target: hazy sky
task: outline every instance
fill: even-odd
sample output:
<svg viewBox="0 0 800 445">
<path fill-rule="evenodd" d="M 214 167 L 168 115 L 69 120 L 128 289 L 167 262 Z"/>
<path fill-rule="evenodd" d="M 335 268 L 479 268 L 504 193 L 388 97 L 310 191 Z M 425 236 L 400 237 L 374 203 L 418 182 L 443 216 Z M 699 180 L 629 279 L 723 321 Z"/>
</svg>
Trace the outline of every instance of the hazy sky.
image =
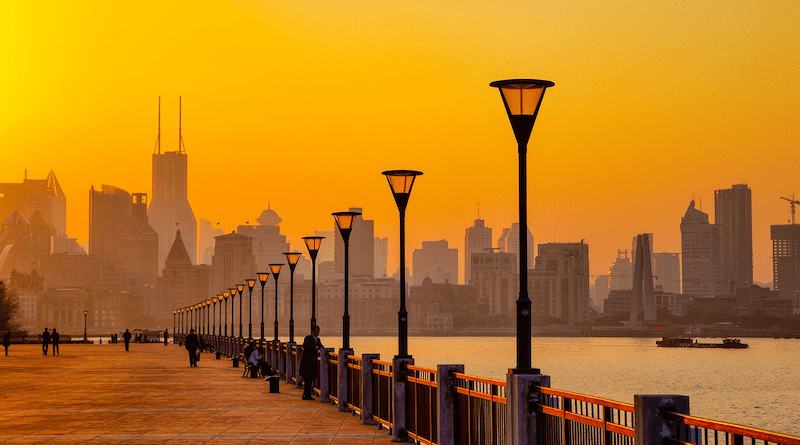
<svg viewBox="0 0 800 445">
<path fill-rule="evenodd" d="M 162 96 L 162 150 L 177 150 L 178 96 L 183 96 L 183 134 L 189 158 L 189 199 L 196 216 L 219 222 L 225 231 L 256 217 L 270 204 L 284 220 L 282 227 L 294 248 L 302 248 L 299 238 L 333 226 L 332 212 L 363 206 L 365 218 L 376 220 L 376 236 L 390 236 L 390 270 L 397 268 L 397 210 L 381 170 L 416 169 L 426 173 L 416 183 L 407 212 L 408 254 L 424 240 L 446 239 L 462 251 L 465 231 L 479 213 L 496 237 L 517 218 L 517 156 L 515 142 L 499 96 L 488 82 L 508 78 L 543 78 L 557 83 L 546 93 L 529 147 L 529 224 L 536 242 L 589 242 L 592 274 L 603 273 L 637 233 L 654 232 L 655 251 L 680 251 L 679 221 L 694 195 L 713 219 L 713 190 L 744 182 L 753 189 L 755 279 L 772 281 L 770 225 L 789 221 L 789 205 L 778 197 L 800 194 L 800 2 L 617 1 L 613 2 L 515 1 L 404 1 L 389 7 L 374 1 L 46 1 L 0 2 L 0 182 L 20 182 L 24 177 L 43 179 L 53 168 L 68 198 L 68 233 L 84 244 L 88 236 L 88 189 L 109 184 L 132 192 L 151 192 L 151 158 L 156 142 L 158 95 Z"/>
</svg>

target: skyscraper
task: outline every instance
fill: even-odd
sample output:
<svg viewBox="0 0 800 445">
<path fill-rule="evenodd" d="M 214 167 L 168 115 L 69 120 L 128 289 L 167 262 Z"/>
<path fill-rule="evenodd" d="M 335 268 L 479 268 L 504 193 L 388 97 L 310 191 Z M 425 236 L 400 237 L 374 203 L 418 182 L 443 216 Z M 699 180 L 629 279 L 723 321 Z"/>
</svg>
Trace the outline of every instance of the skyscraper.
<svg viewBox="0 0 800 445">
<path fill-rule="evenodd" d="M 715 225 L 719 226 L 722 248 L 722 256 L 723 276 L 729 285 L 737 288 L 746 287 L 753 284 L 753 267 L 751 189 L 745 184 L 736 184 L 729 189 L 715 190 Z"/>
<path fill-rule="evenodd" d="M 148 215 L 151 226 L 155 229 L 159 236 L 159 268 L 162 268 L 169 252 L 177 230 L 181 231 L 186 249 L 192 264 L 196 264 L 197 222 L 188 201 L 187 188 L 188 163 L 179 123 L 179 132 L 178 151 L 161 153 L 160 140 L 160 107 L 159 109 L 159 137 L 152 160 L 152 197 L 148 211 Z"/>
<path fill-rule="evenodd" d="M 388 248 L 388 237 L 375 237 L 374 242 L 374 278 L 383 278 L 387 276 Z"/>
<path fill-rule="evenodd" d="M 548 243 L 539 245 L 534 270 L 529 272 L 529 293 L 531 297 L 534 314 L 539 316 L 548 315 L 573 325 L 589 319 L 589 267 L 588 244 L 582 243 Z M 543 308 L 547 308 L 548 313 L 542 313 Z"/>
<path fill-rule="evenodd" d="M 492 247 L 492 229 L 485 226 L 484 220 L 480 219 L 476 219 L 472 227 L 466 229 L 464 253 L 464 282 L 470 284 L 471 273 L 470 269 L 471 263 L 470 258 L 472 254 L 490 251 Z"/>
<path fill-rule="evenodd" d="M 800 308 L 800 224 L 788 224 L 784 225 L 771 225 L 771 237 L 773 244 L 773 266 L 774 288 L 778 293 L 779 297 L 785 299 L 792 299 L 794 310 Z"/>
<path fill-rule="evenodd" d="M 375 240 L 374 233 L 374 220 L 363 219 L 363 214 L 356 217 L 349 239 L 349 275 L 352 277 L 374 277 L 374 256 L 375 252 L 374 245 Z M 337 274 L 344 274 L 344 243 L 338 230 L 334 230 L 334 254 L 335 270 Z M 362 213 L 362 208 L 351 207 L 348 211 Z M 316 261 L 320 262 L 319 257 Z"/>
<path fill-rule="evenodd" d="M 55 229 L 57 235 L 66 236 L 66 198 L 52 169 L 45 180 L 28 179 L 26 170 L 24 179 L 22 183 L 0 183 L 0 220 L 5 220 L 15 209 L 30 222 L 34 213 L 38 210 L 45 222 Z"/>
<path fill-rule="evenodd" d="M 500 252 L 512 253 L 516 255 L 519 251 L 519 223 L 512 223 L 511 228 L 504 229 L 498 240 L 498 245 Z M 534 238 L 528 227 L 527 231 L 527 262 L 529 270 L 534 263 Z M 519 265 L 519 260 L 516 261 Z"/>
<path fill-rule="evenodd" d="M 458 250 L 449 248 L 447 240 L 443 240 L 436 241 L 422 241 L 422 249 L 415 249 L 412 254 L 412 275 L 415 286 L 420 286 L 426 277 L 430 278 L 435 283 L 443 283 L 458 284 Z"/>
<path fill-rule="evenodd" d="M 695 207 L 695 201 L 692 200 L 681 221 L 680 228 L 681 232 L 682 282 L 683 293 L 700 296 L 710 296 L 727 294 L 724 284 L 720 252 L 721 247 L 719 227 L 709 223 L 708 215 Z"/>
<path fill-rule="evenodd" d="M 276 263 L 285 263 L 286 259 L 284 252 L 290 251 L 290 245 L 287 241 L 285 235 L 281 234 L 279 225 L 282 220 L 275 211 L 271 209 L 268 204 L 268 209 L 264 210 L 257 219 L 258 225 L 242 225 L 238 226 L 238 234 L 251 237 L 253 240 L 253 252 L 255 259 L 255 266 L 256 270 L 261 272 L 269 270 L 269 264 Z"/>
<path fill-rule="evenodd" d="M 681 284 L 680 253 L 658 252 L 654 254 L 654 284 L 662 286 L 663 292 L 668 293 L 677 294 L 681 294 Z"/>
</svg>

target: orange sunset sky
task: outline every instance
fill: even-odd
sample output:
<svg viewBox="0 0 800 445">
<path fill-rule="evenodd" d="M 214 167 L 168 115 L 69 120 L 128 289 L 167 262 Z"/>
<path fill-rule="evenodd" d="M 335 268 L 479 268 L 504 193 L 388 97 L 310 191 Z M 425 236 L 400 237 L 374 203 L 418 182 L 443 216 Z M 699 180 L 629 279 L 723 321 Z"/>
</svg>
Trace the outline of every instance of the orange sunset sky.
<svg viewBox="0 0 800 445">
<path fill-rule="evenodd" d="M 158 96 L 162 97 L 162 150 L 177 150 L 178 97 L 183 96 L 183 136 L 189 158 L 189 200 L 196 216 L 220 223 L 225 232 L 257 217 L 269 204 L 283 218 L 282 229 L 295 249 L 303 247 L 299 237 L 334 228 L 331 212 L 362 206 L 366 218 L 376 220 L 376 236 L 390 236 L 390 273 L 397 268 L 398 212 L 381 170 L 416 169 L 424 172 L 415 185 L 407 213 L 408 255 L 425 240 L 446 239 L 463 254 L 465 228 L 480 214 L 497 236 L 517 218 L 517 154 L 513 135 L 497 91 L 487 85 L 493 80 L 522 77 L 553 80 L 557 85 L 547 91 L 529 146 L 529 225 L 537 242 L 588 242 L 592 274 L 605 273 L 620 249 L 629 249 L 635 233 L 653 232 L 656 251 L 680 252 L 680 219 L 694 195 L 713 219 L 713 190 L 745 182 L 752 190 L 755 280 L 772 281 L 770 225 L 789 221 L 789 204 L 778 197 L 800 194 L 800 2 L 615 1 L 601 2 L 529 1 L 303 1 L 222 0 L 160 1 L 28 1 L 0 2 L 0 182 L 21 182 L 24 176 L 41 179 L 54 170 L 68 198 L 68 233 L 85 244 L 88 236 L 88 190 L 106 183 L 130 191 L 151 193 L 151 158 L 156 142 Z"/>
</svg>

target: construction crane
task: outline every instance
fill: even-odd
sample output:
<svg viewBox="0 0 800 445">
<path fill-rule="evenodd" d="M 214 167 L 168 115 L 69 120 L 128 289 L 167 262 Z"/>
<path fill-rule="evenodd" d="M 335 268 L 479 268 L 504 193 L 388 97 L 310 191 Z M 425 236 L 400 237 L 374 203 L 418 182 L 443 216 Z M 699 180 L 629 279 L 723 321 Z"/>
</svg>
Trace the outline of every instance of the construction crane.
<svg viewBox="0 0 800 445">
<path fill-rule="evenodd" d="M 795 224 L 795 206 L 796 204 L 800 204 L 800 201 L 796 200 L 795 199 L 795 195 L 793 194 L 791 198 L 781 197 L 781 199 L 783 199 L 789 202 L 791 206 L 791 212 L 792 218 L 790 223 Z"/>
</svg>

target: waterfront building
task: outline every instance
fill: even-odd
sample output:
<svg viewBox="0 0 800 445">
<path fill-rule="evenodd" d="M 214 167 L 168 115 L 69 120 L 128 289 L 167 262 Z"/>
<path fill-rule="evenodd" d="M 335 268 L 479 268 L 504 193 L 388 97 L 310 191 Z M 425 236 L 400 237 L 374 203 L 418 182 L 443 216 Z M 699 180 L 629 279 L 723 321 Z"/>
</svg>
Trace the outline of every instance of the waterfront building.
<svg viewBox="0 0 800 445">
<path fill-rule="evenodd" d="M 409 320 L 409 331 L 423 334 L 447 333 L 476 325 L 476 318 L 482 314 L 482 306 L 477 303 L 477 289 L 472 286 L 449 283 L 434 283 L 431 279 L 426 277 L 420 286 L 411 286 L 409 290 L 409 311 L 412 315 Z"/>
<path fill-rule="evenodd" d="M 645 233 L 641 235 L 645 235 L 649 241 L 648 242 L 649 260 L 651 266 L 655 264 L 654 257 L 654 239 L 652 233 Z M 631 262 L 634 266 L 636 263 L 638 250 L 637 247 L 637 240 L 640 235 L 637 235 L 632 238 L 632 245 L 630 259 L 631 257 Z"/>
<path fill-rule="evenodd" d="M 66 197 L 52 169 L 44 180 L 27 179 L 27 170 L 22 183 L 0 183 L 0 220 L 5 220 L 15 209 L 28 220 L 32 219 L 33 214 L 38 211 L 45 223 L 53 227 L 57 235 L 66 237 Z"/>
<path fill-rule="evenodd" d="M 219 287 L 210 287 L 211 279 L 211 266 L 205 265 L 193 265 L 190 259 L 179 230 L 173 241 L 172 247 L 165 261 L 165 265 L 160 276 L 157 281 L 157 297 L 148 306 L 146 312 L 161 326 L 169 326 L 172 322 L 172 310 L 189 306 L 229 288 L 240 281 L 228 284 L 225 288 Z"/>
<path fill-rule="evenodd" d="M 279 263 L 284 264 L 286 260 L 284 253 L 290 251 L 290 245 L 287 241 L 285 235 L 281 234 L 279 225 L 282 220 L 275 211 L 268 207 L 268 209 L 263 211 L 257 219 L 258 225 L 239 225 L 237 229 L 239 234 L 252 238 L 252 247 L 255 264 L 255 270 L 258 272 L 269 271 L 269 264 Z"/>
<path fill-rule="evenodd" d="M 654 275 L 654 285 L 663 287 L 664 292 L 677 294 L 681 293 L 681 284 L 680 253 L 657 252 L 653 255 L 654 261 L 653 271 Z"/>
<path fill-rule="evenodd" d="M 20 329 L 35 332 L 39 329 L 37 317 L 39 299 L 44 292 L 44 281 L 42 276 L 34 269 L 31 273 L 21 273 L 13 270 L 7 283 L 7 290 L 15 293 L 17 297 L 19 306 L 19 313 L 15 320 L 20 324 Z"/>
<path fill-rule="evenodd" d="M 377 278 L 360 276 L 349 278 L 349 303 L 350 325 L 351 332 L 355 335 L 366 332 L 373 333 L 380 333 L 391 332 L 397 325 L 397 297 L 398 281 L 392 278 Z M 317 302 L 316 313 L 318 325 L 323 326 L 330 335 L 340 335 L 342 327 L 344 285 L 343 279 L 334 279 L 317 283 Z M 409 296 L 409 319 L 411 324 L 415 317 L 425 317 L 420 313 L 414 313 L 410 310 L 411 298 Z M 310 287 L 306 301 L 310 307 Z M 297 288 L 295 288 L 295 296 L 297 299 Z M 297 313 L 295 319 L 298 327 Z"/>
<path fill-rule="evenodd" d="M 373 277 L 375 272 L 375 251 L 374 220 L 363 219 L 363 209 L 356 207 L 351 207 L 348 211 L 362 213 L 354 221 L 348 244 L 349 248 L 349 277 Z M 335 270 L 337 277 L 344 274 L 344 243 L 339 230 L 334 230 L 332 240 L 334 255 Z M 320 262 L 319 256 L 317 261 Z"/>
<path fill-rule="evenodd" d="M 374 278 L 383 278 L 387 276 L 388 250 L 388 237 L 374 237 Z"/>
<path fill-rule="evenodd" d="M 667 311 L 671 316 L 680 317 L 686 314 L 686 306 L 690 300 L 690 295 L 668 292 L 659 286 L 657 286 L 654 293 L 654 298 L 657 311 Z"/>
<path fill-rule="evenodd" d="M 30 221 L 17 210 L 13 210 L 3 222 L 0 228 L 0 277 L 7 277 L 15 270 L 24 273 L 29 273 L 37 268 L 38 262 L 52 253 L 51 246 L 55 230 L 45 222 L 38 210 L 33 213 Z"/>
<path fill-rule="evenodd" d="M 202 264 L 211 265 L 214 249 L 215 237 L 225 234 L 223 230 L 215 227 L 210 221 L 202 218 L 198 220 L 198 264 Z"/>
<path fill-rule="evenodd" d="M 772 248 L 774 288 L 782 299 L 792 299 L 794 310 L 800 310 L 800 224 L 787 224 L 785 225 L 774 225 L 770 227 L 771 232 Z"/>
<path fill-rule="evenodd" d="M 638 326 L 641 321 L 648 322 L 652 322 L 656 320 L 656 309 L 653 295 L 654 290 L 651 258 L 652 234 L 647 233 L 638 235 L 635 250 L 637 254 L 634 263 L 634 275 L 629 322 L 629 326 Z"/>
<path fill-rule="evenodd" d="M 474 253 L 482 253 L 491 250 L 492 246 L 492 229 L 485 226 L 485 221 L 479 218 L 474 221 L 473 226 L 466 229 L 464 252 L 464 282 L 470 284 L 471 273 L 470 269 L 471 263 L 471 255 Z"/>
<path fill-rule="evenodd" d="M 529 277 L 532 282 L 529 286 L 529 295 L 532 301 L 533 315 L 548 315 L 553 318 L 572 325 L 589 320 L 589 255 L 588 244 L 581 243 L 553 243 L 539 244 L 534 270 L 529 272 Z M 546 313 L 538 312 L 546 307 Z"/>
<path fill-rule="evenodd" d="M 621 290 L 632 289 L 633 285 L 633 266 L 626 250 L 618 250 L 618 256 L 615 260 L 609 271 L 610 275 L 610 279 L 609 290 Z"/>
<path fill-rule="evenodd" d="M 726 288 L 724 279 L 721 250 L 722 248 L 720 230 L 718 226 L 710 224 L 708 215 L 695 207 L 695 203 L 693 199 L 681 220 L 680 228 L 681 232 L 682 284 L 683 293 L 700 296 L 708 296 L 729 294 L 729 288 Z"/>
<path fill-rule="evenodd" d="M 723 276 L 737 288 L 745 288 L 753 283 L 752 213 L 750 188 L 744 184 L 736 184 L 729 189 L 715 190 L 715 225 L 720 228 L 721 251 L 722 257 Z"/>
<path fill-rule="evenodd" d="M 591 305 L 599 311 L 602 310 L 603 301 L 607 298 L 610 290 L 610 278 L 608 274 L 597 275 L 591 289 Z"/>
<path fill-rule="evenodd" d="M 511 227 L 503 230 L 498 240 L 498 247 L 500 252 L 511 253 L 518 257 L 519 247 L 519 223 L 513 223 Z M 527 263 L 530 267 L 534 262 L 535 253 L 534 248 L 534 238 L 528 227 L 527 229 Z M 517 268 L 514 269 L 517 274 L 519 261 L 517 259 Z"/>
<path fill-rule="evenodd" d="M 603 313 L 604 317 L 612 318 L 627 319 L 629 318 L 631 303 L 632 289 L 617 290 L 613 289 L 609 291 L 609 297 L 605 299 L 603 303 Z"/>
<path fill-rule="evenodd" d="M 232 233 L 215 237 L 215 251 L 211 261 L 212 279 L 211 293 L 215 295 L 233 287 L 238 283 L 244 283 L 247 278 L 256 278 L 255 259 L 253 252 L 253 241 L 251 237 L 232 232 Z M 205 298 L 201 296 L 198 300 Z"/>
<path fill-rule="evenodd" d="M 479 253 L 473 253 L 470 258 L 471 263 L 469 285 L 477 289 L 477 302 L 486 308 L 486 315 L 506 315 L 515 313 L 516 308 L 515 303 L 518 297 L 519 279 L 517 273 L 516 254 L 492 251 Z"/>
<path fill-rule="evenodd" d="M 412 254 L 412 272 L 414 285 L 420 286 L 425 277 L 429 278 L 435 283 L 447 283 L 458 284 L 458 250 L 450 248 L 446 239 L 435 241 L 423 241 L 421 249 L 415 249 Z"/>
</svg>

